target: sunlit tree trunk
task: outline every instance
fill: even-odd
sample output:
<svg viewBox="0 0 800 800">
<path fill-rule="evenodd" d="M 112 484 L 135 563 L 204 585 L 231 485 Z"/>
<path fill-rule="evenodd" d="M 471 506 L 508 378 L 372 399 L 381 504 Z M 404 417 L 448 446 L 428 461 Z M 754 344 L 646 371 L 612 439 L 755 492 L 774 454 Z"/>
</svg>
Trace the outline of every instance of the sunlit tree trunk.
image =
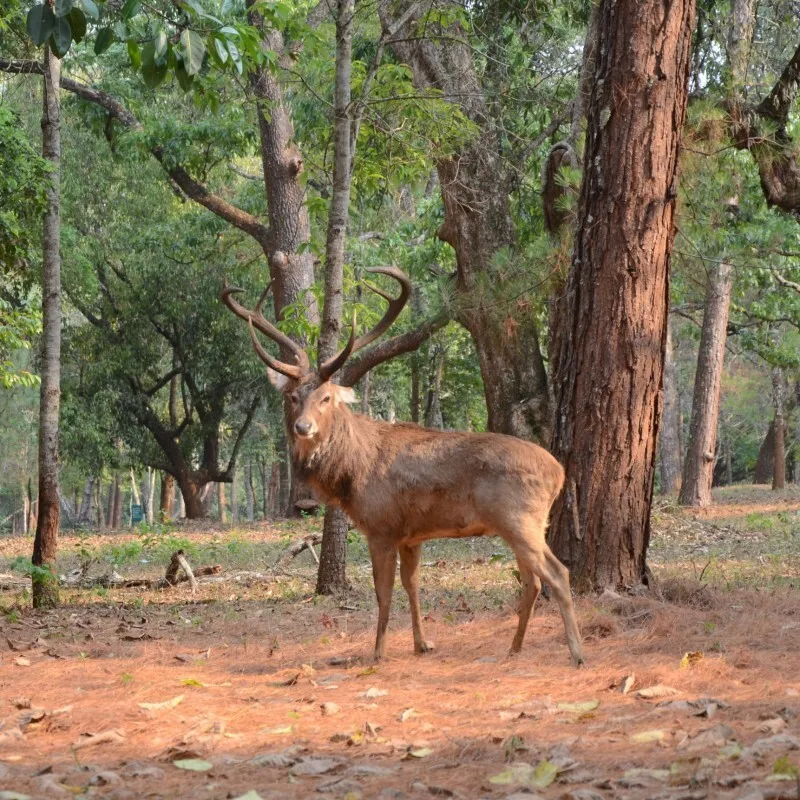
<svg viewBox="0 0 800 800">
<path fill-rule="evenodd" d="M 61 307 L 60 248 L 60 102 L 59 93 L 61 62 L 46 44 L 44 51 L 43 102 L 42 130 L 43 154 L 51 166 L 47 188 L 47 205 L 44 218 L 42 264 L 42 302 L 43 322 L 39 425 L 39 478 L 38 515 L 32 559 L 33 565 L 39 569 L 32 577 L 32 599 L 34 608 L 53 608 L 59 604 L 59 589 L 55 569 L 60 516 L 58 459 L 59 451 Z"/>
<path fill-rule="evenodd" d="M 160 499 L 159 507 L 160 511 L 160 515 L 163 520 L 167 520 L 171 519 L 173 512 L 174 484 L 174 477 L 170 474 L 166 472 L 162 472 L 161 480 Z"/>
<path fill-rule="evenodd" d="M 565 289 L 565 322 L 555 383 L 556 415 L 553 452 L 566 468 L 565 490 L 554 506 L 549 537 L 555 555 L 570 568 L 573 585 L 580 590 L 639 584 L 647 580 L 646 555 L 650 532 L 650 512 L 654 480 L 668 308 L 670 256 L 673 242 L 678 152 L 685 114 L 694 0 L 601 0 L 598 10 L 598 38 L 593 87 L 589 104 L 583 176 L 573 257 Z"/>
<path fill-rule="evenodd" d="M 722 262 L 715 265 L 710 272 L 705 302 L 704 313 L 695 379 L 690 426 L 679 499 L 680 505 L 702 507 L 712 504 L 711 490 L 713 479 L 721 386 L 733 276 L 732 265 Z"/>
</svg>

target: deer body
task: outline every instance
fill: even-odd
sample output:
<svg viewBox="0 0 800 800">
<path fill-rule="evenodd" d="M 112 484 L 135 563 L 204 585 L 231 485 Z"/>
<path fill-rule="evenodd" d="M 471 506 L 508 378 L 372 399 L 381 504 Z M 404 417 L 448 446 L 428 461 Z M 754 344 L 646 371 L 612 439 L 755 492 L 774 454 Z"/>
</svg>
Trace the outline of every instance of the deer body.
<svg viewBox="0 0 800 800">
<path fill-rule="evenodd" d="M 448 432 L 426 429 L 410 423 L 391 424 L 352 413 L 346 405 L 356 400 L 351 388 L 336 385 L 328 379 L 358 344 L 375 339 L 374 332 L 356 340 L 354 330 L 346 350 L 313 372 L 303 351 L 294 345 L 298 367 L 273 360 L 255 339 L 254 327 L 286 346 L 259 312 L 263 297 L 254 315 L 223 295 L 228 306 L 249 322 L 256 351 L 269 364 L 269 378 L 290 400 L 289 432 L 295 466 L 301 478 L 308 481 L 325 502 L 339 504 L 367 537 L 379 610 L 375 657 L 383 656 L 398 555 L 402 583 L 409 597 L 415 652 L 426 653 L 432 646 L 424 638 L 418 592 L 421 545 L 428 539 L 489 535 L 500 535 L 517 557 L 522 585 L 518 627 L 510 648 L 513 655 L 520 652 L 528 621 L 544 580 L 550 584 L 562 614 L 573 664 L 583 663 L 581 640 L 573 608 L 568 571 L 551 552 L 544 538 L 550 509 L 564 482 L 563 468 L 547 451 L 529 442 L 505 435 Z M 380 269 L 400 281 L 405 291 L 375 329 L 385 330 L 401 309 L 411 285 L 400 271 Z"/>
</svg>

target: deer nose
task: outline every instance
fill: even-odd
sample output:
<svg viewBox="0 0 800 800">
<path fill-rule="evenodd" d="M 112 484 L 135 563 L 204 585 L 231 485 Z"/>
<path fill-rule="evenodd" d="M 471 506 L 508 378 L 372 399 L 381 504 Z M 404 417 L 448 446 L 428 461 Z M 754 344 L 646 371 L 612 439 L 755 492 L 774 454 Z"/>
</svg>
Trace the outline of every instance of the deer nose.
<svg viewBox="0 0 800 800">
<path fill-rule="evenodd" d="M 307 421 L 299 420 L 295 424 L 295 429 L 298 434 L 302 436 L 307 436 L 310 434 L 312 427 L 312 423 Z"/>
</svg>

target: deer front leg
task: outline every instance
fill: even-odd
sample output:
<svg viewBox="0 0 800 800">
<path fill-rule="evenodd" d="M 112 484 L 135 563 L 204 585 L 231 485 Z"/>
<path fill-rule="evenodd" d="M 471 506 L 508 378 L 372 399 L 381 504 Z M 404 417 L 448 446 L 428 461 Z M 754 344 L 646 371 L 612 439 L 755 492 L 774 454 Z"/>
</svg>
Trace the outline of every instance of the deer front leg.
<svg viewBox="0 0 800 800">
<path fill-rule="evenodd" d="M 400 546 L 400 570 L 402 583 L 408 595 L 411 615 L 415 654 L 422 654 L 432 651 L 434 647 L 433 643 L 426 641 L 423 635 L 421 613 L 419 599 L 419 568 L 422 549 L 422 544 L 412 546 Z"/>
<path fill-rule="evenodd" d="M 388 545 L 382 542 L 371 540 L 369 544 L 373 573 L 374 584 L 378 607 L 378 619 L 375 649 L 375 661 L 379 660 L 385 655 L 385 636 L 388 624 L 396 569 L 397 551 L 393 545 Z"/>
</svg>

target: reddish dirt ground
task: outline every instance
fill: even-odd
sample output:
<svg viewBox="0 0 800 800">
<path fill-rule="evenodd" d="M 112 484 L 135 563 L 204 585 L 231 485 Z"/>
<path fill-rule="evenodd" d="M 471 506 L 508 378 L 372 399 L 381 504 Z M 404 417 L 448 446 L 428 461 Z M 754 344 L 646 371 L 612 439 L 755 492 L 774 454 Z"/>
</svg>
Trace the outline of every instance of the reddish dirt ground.
<svg viewBox="0 0 800 800">
<path fill-rule="evenodd" d="M 375 668 L 370 661 L 374 611 L 348 609 L 346 601 L 294 602 L 266 598 L 258 592 L 191 596 L 187 589 L 137 595 L 144 603 L 109 597 L 47 613 L 11 612 L 0 623 L 0 789 L 33 797 L 184 798 L 348 798 L 484 797 L 607 798 L 797 798 L 796 768 L 800 762 L 800 610 L 796 592 L 725 591 L 666 586 L 659 596 L 578 600 L 589 665 L 580 671 L 569 668 L 563 628 L 553 603 L 543 603 L 531 624 L 522 657 L 504 658 L 516 622 L 510 611 L 434 615 L 427 625 L 438 650 L 422 658 L 413 655 L 406 611 L 395 610 L 387 659 Z M 660 684 L 675 689 L 675 695 L 642 700 L 636 690 Z M 172 762 L 200 757 L 210 769 L 188 772 Z M 636 681 L 627 695 L 615 687 L 634 672 Z M 523 767 L 507 772 L 514 762 L 540 767 L 535 778 Z M 177 702 L 176 706 L 147 710 L 140 703 Z M 110 733 L 111 740 L 86 744 L 90 736 Z M 685 653 L 703 653 L 683 663 Z M 329 660 L 351 658 L 338 666 Z"/>
</svg>

